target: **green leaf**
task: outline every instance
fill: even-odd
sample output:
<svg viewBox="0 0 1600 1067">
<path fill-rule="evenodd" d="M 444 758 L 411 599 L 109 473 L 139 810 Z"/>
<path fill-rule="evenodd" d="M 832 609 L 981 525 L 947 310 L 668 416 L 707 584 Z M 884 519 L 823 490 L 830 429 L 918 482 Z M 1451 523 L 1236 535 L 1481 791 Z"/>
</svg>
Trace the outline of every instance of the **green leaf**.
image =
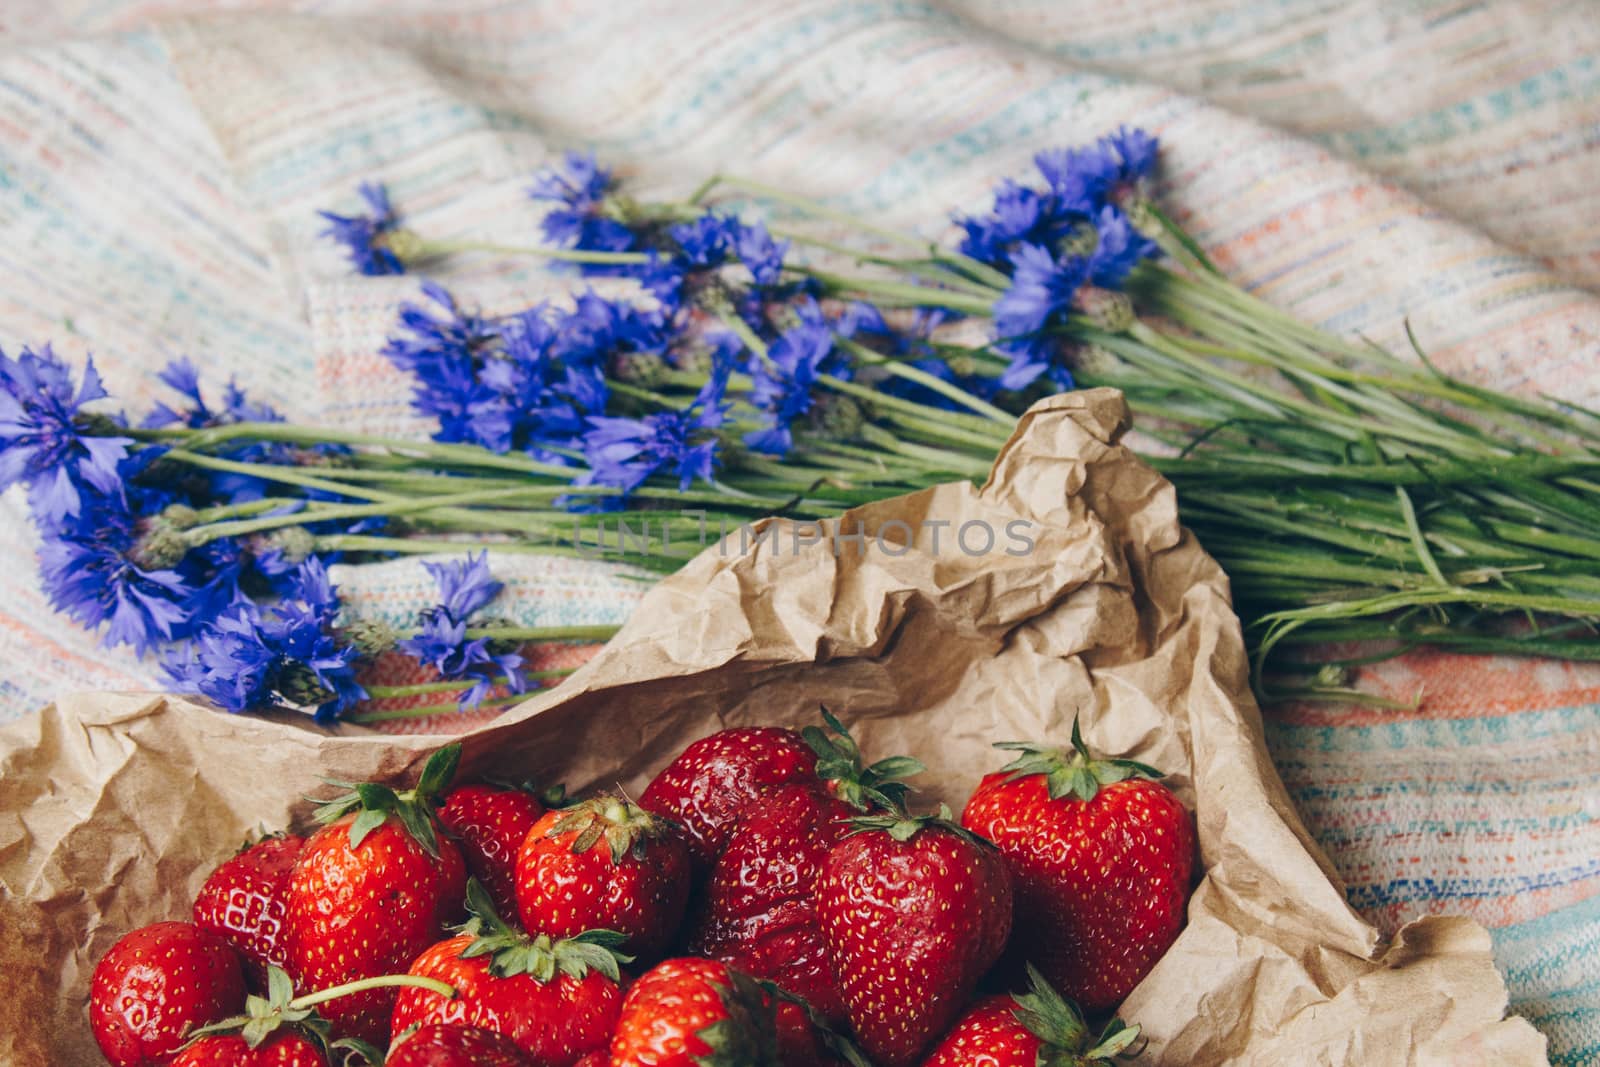
<svg viewBox="0 0 1600 1067">
<path fill-rule="evenodd" d="M 400 806 L 397 813 L 405 830 L 429 856 L 437 861 L 440 857 L 437 839 L 431 815 L 414 804 L 408 803 Z"/>
<path fill-rule="evenodd" d="M 371 1067 L 380 1067 L 384 1059 L 384 1052 L 374 1045 L 356 1037 L 344 1037 L 328 1046 L 330 1050 L 344 1053 L 341 1067 L 353 1067 L 352 1060 Z"/>
<path fill-rule="evenodd" d="M 909 756 L 890 756 L 867 767 L 866 774 L 878 781 L 894 781 L 923 773 L 927 768 L 921 761 Z"/>
<path fill-rule="evenodd" d="M 253 1050 L 257 1048 L 277 1029 L 279 1020 L 273 1016 L 252 1017 L 241 1029 L 240 1033 L 249 1048 Z"/>
<path fill-rule="evenodd" d="M 387 820 L 388 816 L 385 812 L 371 809 L 363 809 L 352 822 L 349 829 L 349 843 L 352 850 L 359 848 L 362 842 L 369 834 L 383 825 Z"/>
<path fill-rule="evenodd" d="M 1114 1018 L 1107 1024 L 1094 1047 L 1085 1055 L 1090 1059 L 1110 1060 L 1122 1055 L 1140 1038 L 1141 1026 L 1124 1024 L 1121 1020 Z"/>
<path fill-rule="evenodd" d="M 274 965 L 269 965 L 267 970 L 268 1004 L 271 1008 L 280 1010 L 287 1007 L 289 1003 L 294 997 L 293 983 L 285 971 Z"/>
<path fill-rule="evenodd" d="M 355 791 L 363 808 L 370 811 L 392 811 L 400 804 L 398 794 L 388 786 L 374 782 L 366 782 L 355 785 Z"/>
<path fill-rule="evenodd" d="M 415 790 L 418 797 L 428 799 L 438 796 L 447 789 L 458 768 L 463 748 L 458 742 L 444 746 L 433 753 L 425 764 Z"/>
</svg>

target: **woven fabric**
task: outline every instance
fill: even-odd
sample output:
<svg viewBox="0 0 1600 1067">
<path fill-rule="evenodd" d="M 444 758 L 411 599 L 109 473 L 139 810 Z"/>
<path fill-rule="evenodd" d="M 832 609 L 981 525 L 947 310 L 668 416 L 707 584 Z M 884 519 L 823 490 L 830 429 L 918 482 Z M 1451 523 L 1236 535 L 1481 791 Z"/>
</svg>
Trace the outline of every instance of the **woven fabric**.
<svg viewBox="0 0 1600 1067">
<path fill-rule="evenodd" d="M 1133 122 L 1164 137 L 1166 201 L 1229 273 L 1302 318 L 1403 348 L 1405 318 L 1441 365 L 1483 384 L 1596 404 L 1600 382 L 1600 22 L 1584 6 L 1549 2 L 1170 0 L 720 0 L 625 3 L 329 0 L 296 4 L 67 0 L 0 11 L 0 332 L 5 346 L 51 338 L 71 358 L 92 350 L 115 393 L 134 411 L 154 395 L 148 373 L 175 355 L 192 355 L 218 388 L 229 375 L 294 418 L 396 433 L 427 433 L 406 407 L 407 385 L 375 352 L 412 279 L 353 279 L 316 233 L 315 208 L 350 207 L 358 179 L 382 178 L 418 229 L 439 236 L 533 239 L 538 218 L 522 194 L 529 172 L 566 146 L 593 146 L 647 193 L 685 191 L 714 168 L 734 170 L 937 236 L 951 207 L 977 205 L 993 178 L 1024 169 L 1033 151 Z M 1468 912 L 1492 927 L 1517 1009 L 1547 1030 L 1556 1063 L 1591 1063 L 1600 1041 L 1600 668 L 1421 653 L 1364 670 L 1363 684 L 1422 703 L 1409 713 L 1298 706 L 1272 712 L 1268 740 L 1295 797 L 1365 913 L 1387 929 L 1419 912 Z M 32 537 L 15 493 L 1 500 L 0 717 L 21 714 L 64 689 L 158 685 L 152 666 L 106 650 L 49 611 L 32 576 Z M 527 625 L 619 622 L 637 601 L 641 585 L 603 564 L 521 557 L 494 560 L 511 587 L 502 612 Z M 466 257 L 447 265 L 451 288 L 493 309 L 560 295 L 571 282 L 522 264 Z M 360 609 L 400 619 L 424 602 L 431 586 L 413 562 L 339 574 Z M 571 649 L 548 652 L 553 667 L 582 657 Z"/>
</svg>

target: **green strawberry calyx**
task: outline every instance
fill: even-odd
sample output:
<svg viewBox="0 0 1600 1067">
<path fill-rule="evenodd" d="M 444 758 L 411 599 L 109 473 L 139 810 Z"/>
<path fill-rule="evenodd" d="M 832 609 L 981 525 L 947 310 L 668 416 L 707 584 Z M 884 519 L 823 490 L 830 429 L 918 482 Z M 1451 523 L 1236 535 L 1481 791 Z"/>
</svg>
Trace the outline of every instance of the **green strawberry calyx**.
<svg viewBox="0 0 1600 1067">
<path fill-rule="evenodd" d="M 189 1036 L 191 1041 L 205 1036 L 239 1034 L 251 1050 L 256 1049 L 281 1028 L 291 1028 L 314 1042 L 330 1058 L 335 1049 L 357 1054 L 373 1065 L 382 1062 L 382 1052 L 356 1039 L 331 1040 L 331 1024 L 314 1010 L 316 1006 L 339 997 L 375 988 L 407 986 L 426 989 L 452 999 L 456 992 L 453 986 L 435 979 L 412 975 L 389 975 L 366 978 L 295 997 L 291 979 L 281 968 L 269 965 L 267 975 L 267 996 L 247 996 L 244 1014 L 228 1018 L 193 1030 Z"/>
<path fill-rule="evenodd" d="M 435 827 L 435 812 L 456 771 L 461 755 L 461 745 L 451 744 L 436 750 L 426 762 L 417 783 L 412 789 L 400 791 L 378 782 L 358 783 L 324 778 L 328 784 L 345 788 L 345 792 L 329 800 L 321 801 L 313 816 L 319 823 L 328 824 L 352 812 L 357 813 L 349 828 L 350 849 L 357 849 L 366 836 L 383 825 L 391 815 L 396 817 L 407 832 L 429 856 L 438 859 L 440 855 Z"/>
<path fill-rule="evenodd" d="M 1128 1025 L 1116 1017 L 1108 1021 L 1097 1036 L 1090 1031 L 1077 1006 L 1057 992 L 1037 969 L 1030 964 L 1027 968 L 1031 988 L 1027 994 L 1013 994 L 1013 1017 L 1044 1044 L 1039 1052 L 1038 1067 L 1087 1067 L 1135 1057 L 1143 1050 L 1132 1046 L 1139 1040 L 1141 1029 L 1138 1025 Z"/>
<path fill-rule="evenodd" d="M 1102 786 L 1133 778 L 1159 780 L 1165 775 L 1149 765 L 1126 759 L 1094 759 L 1082 739 L 1078 718 L 1074 717 L 1070 750 L 1032 742 L 1002 742 L 994 744 L 994 748 L 1019 752 L 1013 761 L 1001 769 L 1001 773 L 1009 772 L 1008 781 L 1039 775 L 1044 775 L 1050 799 L 1058 799 L 1070 793 L 1087 802 L 1093 800 Z"/>
<path fill-rule="evenodd" d="M 710 1050 L 695 1057 L 697 1067 L 783 1067 L 777 1041 L 776 1004 L 766 985 L 733 968 L 727 968 L 728 983 L 714 982 L 725 1012 L 724 1017 L 700 1029 L 696 1035 Z"/>
<path fill-rule="evenodd" d="M 589 930 L 564 940 L 555 940 L 544 934 L 530 936 L 511 926 L 498 915 L 486 891 L 476 879 L 469 879 L 465 904 L 471 918 L 457 929 L 474 938 L 459 955 L 463 959 L 490 956 L 489 972 L 500 979 L 526 973 L 542 984 L 555 980 L 558 975 L 581 979 L 593 970 L 620 984 L 620 964 L 632 962 L 633 957 L 618 951 L 627 938 L 622 932 L 601 929 Z"/>
<path fill-rule="evenodd" d="M 604 795 L 574 804 L 564 809 L 564 813 L 546 832 L 547 837 L 554 838 L 570 833 L 576 833 L 569 850 L 574 853 L 584 853 L 604 839 L 609 849 L 612 862 L 619 863 L 630 855 L 637 861 L 644 861 L 650 843 L 676 833 L 676 827 L 671 821 L 646 811 L 620 795 Z"/>
<path fill-rule="evenodd" d="M 971 844 L 986 848 L 994 848 L 990 842 L 956 822 L 949 806 L 941 803 L 936 813 L 913 815 L 902 809 L 883 814 L 865 815 L 852 818 L 850 824 L 852 828 L 846 837 L 873 831 L 885 831 L 896 842 L 905 843 L 924 830 L 939 829 L 956 835 Z"/>
<path fill-rule="evenodd" d="M 902 810 L 910 787 L 902 780 L 925 771 L 925 765 L 910 756 L 891 756 L 867 766 L 863 766 L 861 751 L 846 727 L 825 707 L 821 707 L 821 715 L 829 729 L 808 725 L 801 730 L 802 738 L 818 757 L 815 771 L 818 778 L 832 786 L 835 795 L 858 810 L 864 812 L 882 809 L 892 811 Z"/>
</svg>

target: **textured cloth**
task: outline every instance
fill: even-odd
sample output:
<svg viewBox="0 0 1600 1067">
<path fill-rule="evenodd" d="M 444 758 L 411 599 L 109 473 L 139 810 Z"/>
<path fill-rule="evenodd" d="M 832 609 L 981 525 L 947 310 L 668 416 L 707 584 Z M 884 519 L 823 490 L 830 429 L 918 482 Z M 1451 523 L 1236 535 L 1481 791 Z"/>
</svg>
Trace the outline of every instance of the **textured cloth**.
<svg viewBox="0 0 1600 1067">
<path fill-rule="evenodd" d="M 1231 275 L 1306 319 L 1403 348 L 1405 317 L 1440 364 L 1480 383 L 1596 404 L 1600 382 L 1600 21 L 1587 6 L 1507 0 L 1495 3 L 1289 0 L 945 0 L 718 0 L 623 3 L 342 0 L 295 4 L 65 0 L 0 12 L 0 344 L 53 340 L 68 358 L 93 350 L 113 392 L 135 411 L 154 395 L 148 372 L 180 353 L 195 357 L 216 389 L 229 374 L 295 419 L 424 434 L 406 407 L 407 383 L 375 354 L 409 279 L 349 278 L 337 251 L 316 239 L 315 208 L 351 208 L 358 179 L 381 178 L 418 230 L 437 236 L 532 240 L 538 216 L 522 195 L 529 173 L 568 145 L 593 146 L 647 193 L 682 193 L 715 168 L 741 172 L 936 236 L 953 206 L 975 207 L 994 178 L 1023 171 L 1032 152 L 1132 122 L 1160 133 L 1166 146 L 1164 200 Z M 1467 912 L 1492 927 L 1517 1009 L 1549 1033 L 1555 1063 L 1592 1063 L 1600 1043 L 1600 668 L 1421 653 L 1363 671 L 1363 685 L 1423 703 L 1406 714 L 1326 707 L 1276 708 L 1267 737 L 1290 789 L 1366 915 L 1387 929 L 1420 912 Z M 32 574 L 32 539 L 15 493 L 0 501 L 0 652 L 7 661 L 0 715 L 19 715 L 65 688 L 150 686 L 154 668 L 105 650 L 47 609 Z M 639 583 L 595 563 L 496 558 L 495 571 L 513 585 L 497 610 L 529 626 L 620 621 L 639 597 Z M 450 287 L 492 310 L 564 292 L 571 282 L 522 265 L 466 256 L 447 265 Z M 400 618 L 425 601 L 431 583 L 409 562 L 338 575 L 362 608 Z"/>
</svg>

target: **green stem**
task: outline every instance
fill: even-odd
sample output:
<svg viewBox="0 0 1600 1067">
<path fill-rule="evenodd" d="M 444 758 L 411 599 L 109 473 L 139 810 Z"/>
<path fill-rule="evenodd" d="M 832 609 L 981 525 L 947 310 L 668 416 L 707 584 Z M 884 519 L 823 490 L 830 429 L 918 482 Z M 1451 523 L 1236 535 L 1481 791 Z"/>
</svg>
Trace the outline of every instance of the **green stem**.
<svg viewBox="0 0 1600 1067">
<path fill-rule="evenodd" d="M 616 265 L 623 264 L 641 264 L 649 261 L 649 257 L 642 253 L 594 251 L 543 246 L 511 246 L 479 241 L 457 240 L 424 240 L 418 246 L 417 258 L 424 259 L 437 258 L 464 252 L 481 252 L 510 256 L 532 256 L 546 259 L 579 263 Z"/>
<path fill-rule="evenodd" d="M 313 1007 L 344 996 L 373 989 L 397 987 L 421 988 L 452 999 L 456 996 L 456 988 L 446 983 L 432 978 L 416 975 L 406 974 L 370 977 L 334 986 L 298 997 L 290 1001 L 288 1007 L 297 1011 Z"/>
<path fill-rule="evenodd" d="M 459 680 L 392 686 L 365 685 L 364 688 L 371 700 L 383 700 L 450 692 L 463 692 L 473 687 L 478 680 Z M 537 681 L 570 675 L 577 668 L 562 668 L 549 670 L 522 672 L 523 679 Z M 509 680 L 504 675 L 490 679 L 492 685 L 500 686 L 508 684 Z"/>
<path fill-rule="evenodd" d="M 431 717 L 436 715 L 461 713 L 457 702 L 451 702 L 412 708 L 367 712 L 344 716 L 343 721 L 359 724 L 366 724 L 415 718 Z M 529 694 L 515 694 L 502 697 L 486 699 L 477 705 L 477 709 L 512 706 L 530 699 Z"/>
</svg>

